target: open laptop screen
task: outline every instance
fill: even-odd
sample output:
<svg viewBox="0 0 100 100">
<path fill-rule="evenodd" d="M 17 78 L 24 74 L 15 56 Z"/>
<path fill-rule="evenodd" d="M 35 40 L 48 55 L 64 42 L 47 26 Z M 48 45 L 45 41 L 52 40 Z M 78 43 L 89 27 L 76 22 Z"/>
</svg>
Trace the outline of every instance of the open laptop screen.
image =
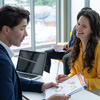
<svg viewBox="0 0 100 100">
<path fill-rule="evenodd" d="M 20 50 L 19 57 L 18 56 L 18 61 L 17 65 L 16 70 L 20 72 L 24 72 L 29 74 L 30 72 L 30 74 L 41 75 L 43 74 L 44 66 L 45 68 L 46 58 L 46 53 L 42 52 L 30 51 L 24 50 Z"/>
</svg>

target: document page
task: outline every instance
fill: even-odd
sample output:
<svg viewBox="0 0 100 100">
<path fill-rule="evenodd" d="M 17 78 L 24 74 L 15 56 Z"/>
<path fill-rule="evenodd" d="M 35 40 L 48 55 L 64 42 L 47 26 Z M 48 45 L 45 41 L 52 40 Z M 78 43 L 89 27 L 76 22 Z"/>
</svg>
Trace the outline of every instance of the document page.
<svg viewBox="0 0 100 100">
<path fill-rule="evenodd" d="M 59 84 L 57 88 L 56 87 L 52 87 L 52 88 L 46 90 L 45 92 L 46 98 L 49 98 L 51 95 L 56 94 L 60 94 L 71 95 L 82 90 L 85 90 L 83 89 L 87 87 L 87 86 L 84 80 L 84 77 L 79 73 L 74 76 L 70 78 L 62 83 Z"/>
<path fill-rule="evenodd" d="M 54 50 L 57 52 L 65 52 L 65 50 L 63 50 L 63 45 L 53 45 Z"/>
</svg>

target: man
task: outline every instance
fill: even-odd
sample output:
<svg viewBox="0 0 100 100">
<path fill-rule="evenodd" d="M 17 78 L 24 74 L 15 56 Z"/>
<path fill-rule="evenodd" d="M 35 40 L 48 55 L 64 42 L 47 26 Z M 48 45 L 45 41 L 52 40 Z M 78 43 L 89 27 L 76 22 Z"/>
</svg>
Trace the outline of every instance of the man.
<svg viewBox="0 0 100 100">
<path fill-rule="evenodd" d="M 62 58 L 63 62 L 63 70 L 64 74 L 68 75 L 70 72 L 69 66 L 68 63 L 69 59 L 71 55 L 71 50 L 72 52 L 74 38 L 76 31 L 76 27 L 73 28 L 73 29 L 71 38 L 68 44 L 66 45 L 64 45 L 64 50 L 67 52 L 55 52 L 55 50 L 54 49 L 46 50 L 45 52 L 47 53 L 47 57 L 45 69 L 43 69 L 47 72 L 50 72 L 51 63 L 51 59 L 54 59 L 61 60 Z M 88 7 L 85 7 L 80 10 L 92 10 L 92 9 Z"/>
<path fill-rule="evenodd" d="M 12 61 L 11 58 L 13 56 L 13 52 L 10 49 L 10 48 L 12 45 L 16 46 L 20 46 L 21 44 L 21 43 L 25 37 L 26 35 L 27 37 L 26 27 L 29 21 L 29 17 L 30 13 L 28 11 L 21 8 L 14 7 L 10 6 L 5 6 L 1 8 L 0 9 L 0 81 L 0 100 L 22 100 L 22 91 L 40 92 L 42 92 L 51 87 L 56 86 L 54 87 L 58 86 L 56 84 L 51 82 L 49 83 L 44 83 L 31 80 L 27 80 L 19 77 L 16 71 Z M 69 98 L 68 96 L 62 95 L 54 95 L 47 99 L 48 100 L 58 100 L 59 97 L 59 100 L 68 100 Z"/>
</svg>

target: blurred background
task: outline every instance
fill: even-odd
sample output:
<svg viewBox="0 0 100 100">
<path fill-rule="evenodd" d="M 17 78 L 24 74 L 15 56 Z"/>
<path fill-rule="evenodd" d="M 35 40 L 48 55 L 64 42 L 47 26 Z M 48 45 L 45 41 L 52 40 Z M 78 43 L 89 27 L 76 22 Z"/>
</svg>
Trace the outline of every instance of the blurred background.
<svg viewBox="0 0 100 100">
<path fill-rule="evenodd" d="M 12 46 L 11 49 L 15 52 L 15 56 L 17 56 L 20 49 L 26 49 L 38 51 L 43 51 L 52 48 L 52 45 L 57 43 L 58 42 L 65 42 L 70 40 L 70 32 L 73 28 L 76 23 L 76 17 L 78 13 L 81 9 L 82 8 L 88 6 L 86 7 L 90 7 L 95 10 L 99 13 L 100 13 L 99 4 L 100 4 L 100 0 L 0 0 L 0 7 L 2 7 L 4 5 L 9 5 L 21 7 L 26 9 L 30 11 L 31 15 L 30 16 L 30 21 L 27 27 L 28 36 L 26 37 L 21 46 L 22 47 L 16 47 Z"/>
</svg>

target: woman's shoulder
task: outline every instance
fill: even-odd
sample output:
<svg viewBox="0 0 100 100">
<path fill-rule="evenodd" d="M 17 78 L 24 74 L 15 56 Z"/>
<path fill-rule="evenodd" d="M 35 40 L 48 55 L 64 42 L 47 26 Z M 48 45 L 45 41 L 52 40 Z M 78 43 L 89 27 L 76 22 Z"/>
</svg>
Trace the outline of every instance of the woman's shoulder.
<svg viewBox="0 0 100 100">
<path fill-rule="evenodd" d="M 99 39 L 97 46 L 96 47 L 96 52 L 98 49 L 100 53 L 100 41 Z"/>
<path fill-rule="evenodd" d="M 99 39 L 97 46 L 99 47 L 100 45 L 100 41 Z"/>
</svg>

